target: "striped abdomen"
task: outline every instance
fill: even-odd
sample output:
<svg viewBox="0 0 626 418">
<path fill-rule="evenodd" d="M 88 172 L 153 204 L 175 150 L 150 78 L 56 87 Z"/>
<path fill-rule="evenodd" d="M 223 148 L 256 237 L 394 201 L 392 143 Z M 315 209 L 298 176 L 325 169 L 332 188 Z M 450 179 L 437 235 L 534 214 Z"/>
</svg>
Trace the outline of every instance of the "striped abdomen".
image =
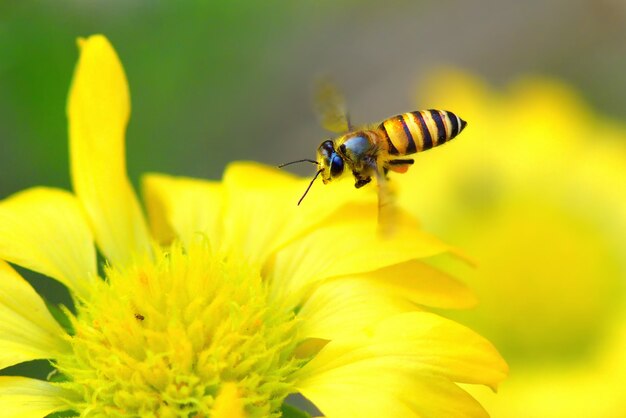
<svg viewBox="0 0 626 418">
<path fill-rule="evenodd" d="M 388 153 L 392 155 L 406 155 L 427 150 L 431 148 L 442 144 L 454 138 L 463 130 L 467 123 L 452 112 L 434 109 L 405 113 L 385 120 L 378 126 L 388 146 Z"/>
</svg>

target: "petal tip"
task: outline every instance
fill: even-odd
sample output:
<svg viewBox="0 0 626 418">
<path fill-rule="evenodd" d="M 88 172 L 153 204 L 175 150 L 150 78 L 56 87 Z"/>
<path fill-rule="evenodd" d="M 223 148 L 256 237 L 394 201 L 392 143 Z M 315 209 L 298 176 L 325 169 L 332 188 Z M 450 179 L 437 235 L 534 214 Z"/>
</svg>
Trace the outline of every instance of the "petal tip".
<svg viewBox="0 0 626 418">
<path fill-rule="evenodd" d="M 109 41 L 107 37 L 101 34 L 95 34 L 85 37 L 77 37 L 76 41 L 79 51 L 83 51 L 84 48 L 91 45 L 98 45 L 107 47 L 112 48 L 112 46 Z"/>
</svg>

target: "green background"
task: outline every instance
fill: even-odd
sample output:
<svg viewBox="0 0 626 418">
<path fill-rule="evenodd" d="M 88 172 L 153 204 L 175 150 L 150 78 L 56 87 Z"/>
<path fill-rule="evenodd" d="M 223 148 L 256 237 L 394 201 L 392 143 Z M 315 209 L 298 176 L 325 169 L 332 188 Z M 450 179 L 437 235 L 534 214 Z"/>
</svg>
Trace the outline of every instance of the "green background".
<svg viewBox="0 0 626 418">
<path fill-rule="evenodd" d="M 67 1 L 3 1 L 0 6 L 0 197 L 37 184 L 69 187 L 65 106 L 68 88 L 77 56 L 76 37 L 102 32 L 111 40 L 121 57 L 129 79 L 133 109 L 127 137 L 129 174 L 135 183 L 146 170 L 218 178 L 228 161 L 248 159 L 274 164 L 300 157 L 314 157 L 314 149 L 324 134 L 310 107 L 311 80 L 322 74 L 330 74 L 345 91 L 355 123 L 372 122 L 414 107 L 419 94 L 415 87 L 421 76 L 440 66 L 449 65 L 468 70 L 498 85 L 525 73 L 551 75 L 573 84 L 596 108 L 614 117 L 626 118 L 626 4 L 620 1 L 537 1 L 388 1 L 276 1 L 257 2 Z"/>
</svg>

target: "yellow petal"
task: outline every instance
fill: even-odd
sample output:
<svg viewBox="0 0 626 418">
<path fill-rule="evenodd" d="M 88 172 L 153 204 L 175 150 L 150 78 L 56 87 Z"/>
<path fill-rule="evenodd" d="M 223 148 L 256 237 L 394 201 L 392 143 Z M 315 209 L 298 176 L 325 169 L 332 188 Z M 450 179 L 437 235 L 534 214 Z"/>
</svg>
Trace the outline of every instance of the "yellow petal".
<svg viewBox="0 0 626 418">
<path fill-rule="evenodd" d="M 391 417 L 414 418 L 422 418 L 408 405 L 403 402 L 403 395 L 411 389 L 411 380 L 396 373 L 380 373 L 375 375 L 377 382 L 373 382 L 374 373 L 370 370 L 359 369 L 344 372 L 335 370 L 317 378 L 309 380 L 298 390 L 319 409 L 326 418 L 341 418 L 348 417 L 371 418 Z M 414 396 L 421 395 L 414 392 Z"/>
<path fill-rule="evenodd" d="M 336 339 L 352 331 L 358 332 L 369 325 L 399 313 L 418 309 L 415 305 L 408 302 L 406 298 L 398 297 L 388 292 L 381 292 L 380 287 L 374 283 L 355 278 L 343 278 L 330 281 L 319 286 L 304 303 L 298 314 L 302 320 L 299 330 L 299 335 L 303 338 L 316 338 L 330 340 Z"/>
<path fill-rule="evenodd" d="M 395 417 L 411 418 L 434 417 L 459 418 L 487 418 L 488 415 L 478 402 L 455 384 L 445 379 L 432 377 L 427 380 L 416 379 L 398 370 L 386 369 L 373 370 L 369 364 L 354 364 L 349 367 L 334 369 L 312 379 L 300 389 L 302 394 L 314 403 L 327 418 L 359 417 L 366 418 Z"/>
<path fill-rule="evenodd" d="M 239 248 L 248 261 L 262 261 L 278 249 L 307 231 L 324 222 L 340 207 L 353 200 L 374 197 L 371 190 L 357 190 L 347 182 L 341 182 L 322 188 L 321 183 L 315 185 L 301 205 L 297 205 L 299 199 L 311 180 L 302 180 L 276 169 L 253 163 L 237 163 L 229 166 L 224 174 L 225 198 L 224 240 L 222 245 Z"/>
<path fill-rule="evenodd" d="M 67 405 L 63 401 L 63 397 L 68 395 L 65 390 L 51 383 L 39 380 L 29 378 L 14 376 L 0 376 L 0 405 L 2 405 L 2 416 L 16 418 L 42 418 L 53 412 L 67 409 Z"/>
<path fill-rule="evenodd" d="M 454 382 L 486 385 L 495 388 L 506 376 L 509 368 L 496 350 L 488 341 L 469 329 L 454 322 L 426 312 L 410 312 L 397 315 L 377 323 L 370 328 L 357 333 L 349 333 L 343 338 L 339 338 L 328 343 L 317 356 L 298 372 L 305 378 L 317 376 L 333 369 L 346 367 L 356 363 L 369 366 L 372 370 L 385 369 L 407 372 L 426 379 L 430 376 L 446 378 Z"/>
<path fill-rule="evenodd" d="M 432 256 L 447 251 L 448 247 L 440 241 L 423 231 L 409 218 L 399 218 L 396 231 L 390 238 L 382 238 L 377 234 L 376 207 L 372 205 L 369 213 L 356 207 L 354 212 L 349 208 L 338 215 L 344 217 L 344 222 L 317 229 L 289 245 L 277 253 L 270 273 L 282 295 L 296 295 L 315 282 L 330 278 L 369 272 L 411 260 Z"/>
<path fill-rule="evenodd" d="M 358 276 L 362 280 L 369 282 L 376 287 L 372 290 L 377 293 L 387 293 L 403 299 L 409 300 L 417 304 L 432 307 L 450 309 L 463 309 L 474 307 L 477 303 L 477 299 L 468 287 L 446 273 L 427 264 L 416 260 L 412 260 L 407 262 L 388 267 Z"/>
<path fill-rule="evenodd" d="M 70 348 L 65 338 L 66 333 L 53 318 L 42 300 L 32 287 L 22 278 L 6 263 L 0 259 L 0 369 L 26 361 L 38 359 L 51 359 L 62 353 L 69 352 Z"/>
<path fill-rule="evenodd" d="M 468 288 L 448 275 L 422 262 L 413 260 L 364 274 L 337 278 L 330 280 L 316 288 L 303 305 L 298 314 L 303 320 L 299 331 L 302 338 L 317 338 L 331 340 L 353 330 L 357 331 L 371 324 L 396 314 L 404 312 L 420 310 L 415 304 L 441 308 L 467 308 L 476 305 L 476 299 Z"/>
<path fill-rule="evenodd" d="M 492 346 L 485 340 L 470 330 L 453 322 L 427 312 L 410 312 L 393 316 L 359 332 L 350 332 L 330 342 L 308 363 L 296 373 L 297 389 L 315 404 L 327 417 L 356 416 L 370 417 L 387 416 L 420 417 L 424 416 L 485 417 L 486 413 L 478 403 L 454 383 L 457 382 L 479 383 L 494 387 L 505 377 L 507 366 Z"/>
<path fill-rule="evenodd" d="M 143 177 L 143 191 L 153 235 L 159 242 L 166 243 L 177 237 L 187 246 L 191 240 L 201 235 L 208 237 L 210 241 L 215 243 L 218 238 L 219 217 L 222 207 L 222 186 L 218 183 L 188 178 L 154 174 L 150 174 Z"/>
<path fill-rule="evenodd" d="M 431 378 L 427 380 L 414 380 L 412 389 L 416 392 L 410 394 L 406 397 L 406 401 L 413 409 L 417 411 L 420 417 L 468 418 L 470 417 L 483 418 L 488 418 L 489 415 L 478 401 L 467 392 L 456 384 L 451 382 L 447 379 L 441 378 Z M 423 394 L 419 397 L 415 396 L 415 393 Z"/>
<path fill-rule="evenodd" d="M 16 194 L 0 202 L 0 258 L 57 279 L 80 297 L 86 298 L 96 277 L 96 259 L 92 236 L 80 204 L 74 196 L 67 192 L 58 189 L 34 188 Z"/>
<path fill-rule="evenodd" d="M 245 418 L 246 416 L 244 412 L 243 404 L 238 391 L 236 384 L 231 382 L 226 382 L 222 387 L 215 401 L 213 409 L 213 418 Z"/>
<path fill-rule="evenodd" d="M 114 263 L 128 264 L 133 259 L 150 251 L 150 239 L 142 212 L 126 173 L 125 152 L 125 133 L 130 111 L 130 99 L 125 75 L 119 59 L 107 39 L 99 34 L 80 42 L 81 52 L 70 90 L 68 108 L 72 181 L 74 189 L 85 208 L 94 231 L 97 243 L 103 254 Z"/>
</svg>

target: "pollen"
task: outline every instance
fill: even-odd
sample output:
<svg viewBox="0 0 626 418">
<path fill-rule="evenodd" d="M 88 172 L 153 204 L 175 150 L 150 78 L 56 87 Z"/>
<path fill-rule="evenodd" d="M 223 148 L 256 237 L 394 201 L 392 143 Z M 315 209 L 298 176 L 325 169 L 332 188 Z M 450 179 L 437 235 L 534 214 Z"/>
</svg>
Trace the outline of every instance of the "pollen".
<svg viewBox="0 0 626 418">
<path fill-rule="evenodd" d="M 297 338 L 297 322 L 292 310 L 269 300 L 267 286 L 258 269 L 248 266 L 237 257 L 227 254 L 215 254 L 206 242 L 184 250 L 176 243 L 166 250 L 158 250 L 154 259 L 145 260 L 125 269 L 108 267 L 105 280 L 101 282 L 92 299 L 79 306 L 72 318 L 74 334 L 71 338 L 73 353 L 58 359 L 55 367 L 68 379 L 64 385 L 77 395 L 69 401 L 69 408 L 80 412 L 81 416 L 212 417 L 217 396 L 224 387 L 235 387 L 248 417 L 279 417 L 280 406 L 286 396 L 294 390 L 290 376 L 302 363 L 294 355 Z"/>
</svg>

